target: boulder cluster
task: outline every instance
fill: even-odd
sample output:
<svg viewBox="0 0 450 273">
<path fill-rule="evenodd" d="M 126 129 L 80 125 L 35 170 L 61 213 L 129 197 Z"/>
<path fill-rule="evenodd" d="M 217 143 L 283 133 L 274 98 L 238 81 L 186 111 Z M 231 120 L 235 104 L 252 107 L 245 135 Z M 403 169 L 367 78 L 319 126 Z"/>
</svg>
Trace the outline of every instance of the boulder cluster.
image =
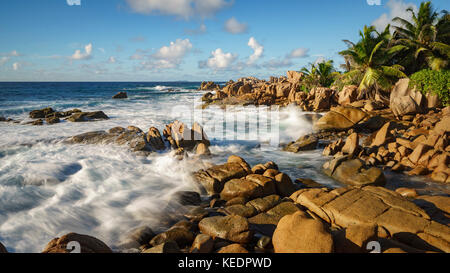
<svg viewBox="0 0 450 273">
<path fill-rule="evenodd" d="M 216 90 L 220 89 L 220 86 L 211 81 L 207 81 L 209 82 L 202 82 L 198 90 L 203 91 L 212 90 Z"/>
<path fill-rule="evenodd" d="M 121 127 L 116 127 L 112 128 L 107 131 L 97 131 L 89 132 L 67 138 L 64 142 L 68 144 L 113 144 L 121 146 L 125 145 L 132 151 L 146 155 L 152 152 L 156 152 L 165 150 L 170 146 L 173 150 L 175 155 L 181 159 L 187 156 L 187 151 L 193 151 L 199 155 L 210 155 L 209 149 L 210 143 L 200 124 L 194 123 L 191 130 L 183 122 L 176 121 L 166 126 L 162 136 L 158 129 L 154 127 L 149 128 L 148 133 L 135 126 Z"/>
<path fill-rule="evenodd" d="M 33 121 L 28 121 L 23 124 L 40 126 L 46 124 L 50 125 L 60 123 L 62 119 L 72 122 L 83 122 L 103 120 L 110 119 L 103 111 L 84 112 L 79 109 L 74 109 L 66 111 L 56 111 L 50 107 L 47 107 L 42 109 L 33 110 L 29 113 L 29 117 Z M 17 121 L 10 118 L 0 117 L 0 122 L 4 122 L 21 123 L 20 121 Z"/>
<path fill-rule="evenodd" d="M 237 81 L 230 81 L 221 89 L 212 83 L 208 84 L 216 89 L 215 94 L 209 92 L 204 95 L 202 99 L 206 106 L 212 104 L 231 104 L 254 105 L 287 105 L 291 103 L 296 103 L 305 110 L 312 111 L 327 111 L 332 105 L 337 105 L 338 99 L 336 91 L 332 89 L 319 87 L 314 89 L 307 93 L 301 90 L 301 81 L 303 77 L 303 73 L 292 71 L 288 71 L 286 76 L 278 77 L 271 77 L 269 81 L 259 79 L 252 77 L 238 79 Z M 211 88 L 201 89 L 202 90 L 213 90 Z"/>
<path fill-rule="evenodd" d="M 334 156 L 333 160 L 324 168 L 334 174 L 342 165 L 342 161 L 355 167 L 364 165 L 379 167 L 397 172 L 404 172 L 409 175 L 429 175 L 434 181 L 450 183 L 450 170 L 449 166 L 450 160 L 449 136 L 450 130 L 450 106 L 439 111 L 432 110 L 425 114 L 416 114 L 411 121 L 405 121 L 391 120 L 385 123 L 380 129 L 369 134 L 362 134 L 351 129 L 350 134 L 345 141 L 341 138 L 327 145 L 322 153 L 326 156 Z M 351 176 L 355 173 L 348 170 L 344 172 Z M 343 181 L 342 177 L 336 180 Z"/>
<path fill-rule="evenodd" d="M 251 167 L 244 159 L 237 156 L 231 156 L 226 163 L 192 173 L 193 180 L 208 194 L 208 198 L 201 198 L 197 192 L 177 192 L 169 204 L 178 204 L 173 213 L 167 214 L 173 224 L 158 232 L 147 226 L 138 227 L 124 236 L 122 242 L 113 248 L 116 251 L 151 253 L 364 253 L 372 251 L 372 244 L 380 245 L 379 251 L 386 253 L 450 252 L 450 210 L 448 206 L 450 197 L 438 196 L 425 196 L 406 197 L 401 194 L 378 186 L 344 187 L 330 189 L 307 179 L 298 179 L 294 183 L 289 176 L 279 171 L 277 166 L 273 161 Z M 112 249 L 99 240 L 90 236 L 70 233 L 47 243 L 43 253 L 65 253 L 73 251 L 68 242 L 75 241 L 80 243 L 80 251 L 84 253 L 111 253 Z M 5 248 L 0 246 L 0 251 L 6 252 Z"/>
</svg>

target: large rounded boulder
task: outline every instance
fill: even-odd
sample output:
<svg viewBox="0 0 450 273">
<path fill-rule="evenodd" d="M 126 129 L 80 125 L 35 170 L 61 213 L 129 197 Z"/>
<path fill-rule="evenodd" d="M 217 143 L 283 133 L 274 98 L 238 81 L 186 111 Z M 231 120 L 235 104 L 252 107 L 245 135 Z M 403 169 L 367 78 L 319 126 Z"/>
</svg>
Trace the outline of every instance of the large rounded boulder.
<svg viewBox="0 0 450 273">
<path fill-rule="evenodd" d="M 323 116 L 314 124 L 313 129 L 316 131 L 340 131 L 345 130 L 351 128 L 362 121 L 368 117 L 366 113 L 357 108 L 351 107 L 344 107 L 341 106 L 333 108 Z"/>
<path fill-rule="evenodd" d="M 276 253 L 329 253 L 333 252 L 333 239 L 327 227 L 319 220 L 308 218 L 304 212 L 300 211 L 293 214 L 283 217 L 278 224 L 276 229 L 273 235 L 272 242 Z"/>
</svg>

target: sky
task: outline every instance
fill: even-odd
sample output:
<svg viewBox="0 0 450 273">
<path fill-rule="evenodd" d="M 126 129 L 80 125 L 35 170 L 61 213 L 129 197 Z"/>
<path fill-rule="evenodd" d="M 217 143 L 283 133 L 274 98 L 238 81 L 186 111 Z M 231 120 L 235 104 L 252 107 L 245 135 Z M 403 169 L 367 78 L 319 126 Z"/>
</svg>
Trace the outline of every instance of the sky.
<svg viewBox="0 0 450 273">
<path fill-rule="evenodd" d="M 382 30 L 396 15 L 407 19 L 409 15 L 405 10 L 410 6 L 416 10 L 421 1 L 409 0 L 203 0 L 0 0 L 0 81 L 201 81 L 205 80 L 226 81 L 246 76 L 252 76 L 264 79 L 273 76 L 285 75 L 287 70 L 297 70 L 306 65 L 326 59 L 333 59 L 337 67 L 344 61 L 337 53 L 347 47 L 342 39 L 358 41 L 358 32 L 365 25 L 373 25 Z M 450 10 L 450 0 L 433 0 L 434 8 Z"/>
</svg>

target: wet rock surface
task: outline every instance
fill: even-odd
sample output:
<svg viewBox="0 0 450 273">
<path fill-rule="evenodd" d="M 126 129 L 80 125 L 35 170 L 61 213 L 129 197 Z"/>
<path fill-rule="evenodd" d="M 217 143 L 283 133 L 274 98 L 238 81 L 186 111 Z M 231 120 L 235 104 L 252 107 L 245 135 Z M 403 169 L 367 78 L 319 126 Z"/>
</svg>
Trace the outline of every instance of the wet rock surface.
<svg viewBox="0 0 450 273">
<path fill-rule="evenodd" d="M 74 233 L 70 233 L 58 238 L 56 238 L 49 242 L 45 249 L 44 248 L 43 253 L 69 253 L 72 251 L 80 251 L 80 253 L 112 253 L 112 250 L 105 244 L 101 241 L 91 236 L 78 234 Z M 79 247 L 70 243 L 76 242 L 80 245 L 80 249 L 76 249 Z"/>
<path fill-rule="evenodd" d="M 449 197 L 405 194 L 404 190 L 392 191 L 380 186 L 364 185 L 341 187 L 333 189 L 324 187 L 318 183 L 302 177 L 292 182 L 291 178 L 279 170 L 274 162 L 261 163 L 252 167 L 242 157 L 230 156 L 226 163 L 195 172 L 192 176 L 193 181 L 215 190 L 202 197 L 196 192 L 184 191 L 177 192 L 169 202 L 169 207 L 178 212 L 171 215 L 171 221 L 176 223 L 155 233 L 151 227 L 143 226 L 135 229 L 124 235 L 123 242 L 114 250 L 147 253 L 331 253 L 368 253 L 367 243 L 374 241 L 379 242 L 386 253 L 399 252 L 407 253 L 450 252 L 450 220 Z M 67 253 L 67 243 L 72 240 L 80 240 L 82 252 L 91 253 L 111 252 L 110 248 L 97 239 L 85 235 L 70 234 L 52 240 L 45 249 L 45 253 Z M 113 128 L 110 133 L 125 133 L 128 129 Z M 214 182 L 222 186 L 214 188 Z"/>
</svg>

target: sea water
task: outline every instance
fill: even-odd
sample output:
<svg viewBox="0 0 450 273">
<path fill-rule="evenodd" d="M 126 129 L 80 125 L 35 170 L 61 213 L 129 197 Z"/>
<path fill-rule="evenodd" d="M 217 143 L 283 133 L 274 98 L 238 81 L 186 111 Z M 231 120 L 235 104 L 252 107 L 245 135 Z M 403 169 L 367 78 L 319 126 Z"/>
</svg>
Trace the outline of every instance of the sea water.
<svg viewBox="0 0 450 273">
<path fill-rule="evenodd" d="M 213 106 L 201 111 L 201 98 L 204 93 L 196 90 L 201 83 L 170 82 L 162 83 L 0 83 L 0 116 L 20 121 L 20 124 L 0 122 L 0 240 L 11 252 L 40 252 L 51 239 L 72 232 L 91 235 L 98 238 L 114 248 L 120 244 L 122 235 L 134 228 L 145 225 L 157 230 L 160 226 L 160 217 L 171 197 L 177 191 L 198 190 L 189 177 L 189 173 L 212 164 L 224 163 L 229 155 L 236 154 L 247 160 L 251 165 L 273 161 L 294 180 L 298 178 L 309 178 L 331 187 L 338 187 L 338 183 L 324 175 L 320 169 L 326 160 L 318 150 L 296 154 L 281 151 L 280 144 L 287 143 L 313 131 L 308 114 L 293 106 L 281 109 L 277 107 L 250 107 L 234 106 L 226 107 Z M 146 131 L 151 127 L 156 127 L 162 132 L 166 125 L 177 119 L 189 125 L 195 121 L 203 125 L 212 144 L 210 148 L 213 157 L 200 159 L 191 154 L 187 160 L 180 161 L 171 156 L 169 151 L 154 153 L 147 157 L 136 155 L 123 146 L 109 145 L 68 145 L 61 142 L 67 137 L 91 131 L 106 130 L 118 126 L 126 127 L 132 125 Z M 53 125 L 36 126 L 26 125 L 30 110 L 52 107 L 55 111 L 65 111 L 77 108 L 86 111 L 104 111 L 111 119 L 93 122 L 75 123 L 66 121 Z M 388 187 L 404 183 L 422 188 L 431 183 L 422 179 L 402 180 L 396 176 L 389 179 Z M 119 91 L 128 92 L 128 99 L 115 100 L 111 97 Z M 448 189 L 443 186 L 432 186 L 439 191 Z"/>
</svg>

